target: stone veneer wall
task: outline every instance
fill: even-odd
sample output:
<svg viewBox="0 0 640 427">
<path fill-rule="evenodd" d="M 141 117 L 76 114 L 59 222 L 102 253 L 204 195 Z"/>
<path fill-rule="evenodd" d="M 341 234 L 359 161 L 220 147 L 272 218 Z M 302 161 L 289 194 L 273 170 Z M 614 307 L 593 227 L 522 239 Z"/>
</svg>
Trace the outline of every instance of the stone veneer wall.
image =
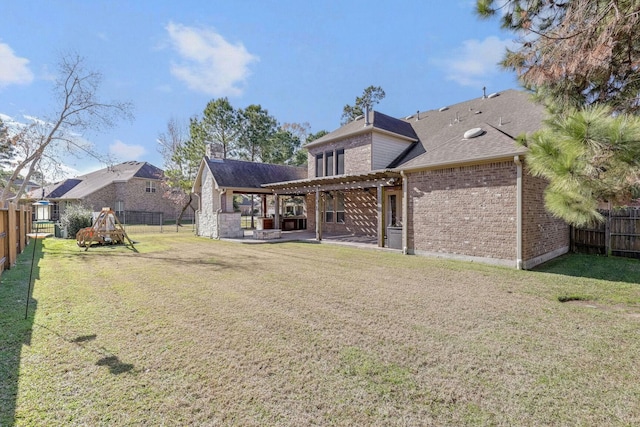
<svg viewBox="0 0 640 427">
<path fill-rule="evenodd" d="M 200 236 L 212 238 L 219 238 L 219 235 L 216 211 L 219 207 L 219 199 L 214 188 L 214 182 L 209 170 L 206 167 L 203 172 L 201 193 L 199 210 L 197 213 L 198 220 L 197 235 Z"/>
<path fill-rule="evenodd" d="M 208 169 L 205 167 L 202 178 L 201 199 L 201 205 L 198 214 L 198 219 L 197 236 L 213 238 L 242 238 L 244 233 L 241 227 L 241 212 L 217 212 L 220 208 L 220 192 L 215 187 L 213 177 Z M 222 203 L 226 204 L 224 199 Z"/>
<path fill-rule="evenodd" d="M 527 173 L 525 168 L 523 172 L 523 254 L 524 268 L 530 268 L 564 253 L 568 252 L 570 243 L 570 227 L 562 220 L 555 217 L 544 208 L 544 193 L 547 183 L 543 178 L 534 177 Z"/>
<path fill-rule="evenodd" d="M 408 249 L 414 253 L 437 254 L 447 254 L 465 257 L 490 259 L 499 264 L 515 266 L 517 254 L 517 223 L 516 219 L 517 207 L 516 166 L 513 162 L 500 162 L 486 164 L 407 173 L 409 195 L 408 224 Z"/>
<path fill-rule="evenodd" d="M 345 174 L 349 174 L 366 173 L 371 171 L 371 161 L 372 157 L 371 149 L 372 137 L 371 133 L 358 135 L 315 147 L 310 148 L 308 152 L 308 176 L 311 178 L 316 176 L 315 165 L 315 155 L 329 151 L 333 151 L 337 149 L 345 149 Z"/>
</svg>

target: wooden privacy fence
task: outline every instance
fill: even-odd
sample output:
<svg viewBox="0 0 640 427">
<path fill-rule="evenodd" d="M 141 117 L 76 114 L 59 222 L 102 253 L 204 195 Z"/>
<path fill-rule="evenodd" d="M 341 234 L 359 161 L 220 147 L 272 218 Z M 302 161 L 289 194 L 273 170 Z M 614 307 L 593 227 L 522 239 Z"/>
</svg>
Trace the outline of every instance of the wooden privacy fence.
<svg viewBox="0 0 640 427">
<path fill-rule="evenodd" d="M 28 242 L 27 234 L 31 232 L 31 208 L 27 206 L 23 206 L 19 208 L 13 203 L 9 203 L 8 208 L 4 209 L 0 209 L 0 273 L 5 270 L 10 268 L 16 263 L 17 257 L 25 248 Z"/>
<path fill-rule="evenodd" d="M 600 212 L 605 216 L 605 221 L 590 228 L 578 228 L 572 227 L 571 232 L 571 248 L 573 252 L 607 255 L 635 258 L 640 258 L 640 208 L 626 208 Z"/>
</svg>

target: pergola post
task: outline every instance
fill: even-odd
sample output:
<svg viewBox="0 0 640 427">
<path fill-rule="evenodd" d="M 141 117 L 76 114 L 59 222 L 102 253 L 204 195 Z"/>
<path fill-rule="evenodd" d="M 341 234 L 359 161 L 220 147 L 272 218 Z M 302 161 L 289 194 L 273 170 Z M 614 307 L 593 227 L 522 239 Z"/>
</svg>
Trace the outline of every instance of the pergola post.
<svg viewBox="0 0 640 427">
<path fill-rule="evenodd" d="M 274 229 L 280 229 L 280 204 L 279 195 L 277 192 L 274 196 Z"/>
<path fill-rule="evenodd" d="M 320 200 L 321 194 L 320 189 L 316 187 L 315 202 L 316 230 L 316 240 L 321 241 L 322 239 L 322 212 L 321 198 Z"/>
<path fill-rule="evenodd" d="M 382 185 L 378 185 L 377 188 L 377 233 L 378 247 L 384 247 L 384 237 L 385 233 L 384 224 L 384 188 Z"/>
</svg>

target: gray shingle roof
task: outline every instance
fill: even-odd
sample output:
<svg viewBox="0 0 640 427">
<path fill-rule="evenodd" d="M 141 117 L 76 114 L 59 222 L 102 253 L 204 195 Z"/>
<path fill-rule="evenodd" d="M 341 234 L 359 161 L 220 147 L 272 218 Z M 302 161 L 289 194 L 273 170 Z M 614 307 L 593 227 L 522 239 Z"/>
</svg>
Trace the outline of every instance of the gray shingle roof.
<svg viewBox="0 0 640 427">
<path fill-rule="evenodd" d="M 445 111 L 435 110 L 423 112 L 408 119 L 421 140 L 401 159 L 397 159 L 393 165 L 399 169 L 408 169 L 458 163 L 523 154 L 527 150 L 513 142 L 514 138 L 523 133 L 530 133 L 540 128 L 544 115 L 544 107 L 531 101 L 529 93 L 516 90 L 507 90 L 494 97 L 478 98 L 450 106 Z M 479 127 L 485 131 L 481 136 L 465 140 L 464 136 L 465 131 Z"/>
<path fill-rule="evenodd" d="M 355 120 L 316 140 L 310 143 L 305 147 L 312 147 L 316 145 L 320 145 L 326 142 L 345 137 L 361 133 L 366 131 L 377 130 L 388 132 L 416 141 L 418 137 L 411 123 L 406 121 L 400 120 L 377 111 L 373 111 L 369 113 L 370 117 L 370 124 L 365 126 L 365 119 Z"/>
<path fill-rule="evenodd" d="M 510 156 L 527 152 L 524 148 L 517 145 L 514 140 L 519 134 L 532 132 L 540 128 L 544 115 L 544 108 L 531 100 L 528 93 L 516 90 L 507 90 L 488 97 L 480 97 L 444 108 L 417 113 L 402 119 L 394 118 L 378 112 L 371 112 L 372 123 L 365 127 L 364 120 L 354 121 L 310 143 L 307 147 L 312 147 L 364 132 L 369 132 L 375 129 L 393 133 L 416 141 L 387 167 L 401 170 L 470 162 Z M 485 133 L 475 138 L 465 139 L 463 135 L 468 129 L 481 128 Z"/>
<path fill-rule="evenodd" d="M 55 199 L 64 199 L 77 200 L 82 199 L 100 189 L 115 182 L 126 182 L 134 178 L 154 180 L 162 179 L 163 175 L 163 171 L 155 166 L 146 162 L 129 161 L 74 178 L 65 180 L 46 187 L 45 188 L 45 197 Z M 36 199 L 40 195 L 35 195 Z"/>
<path fill-rule="evenodd" d="M 249 188 L 262 189 L 262 185 L 277 182 L 297 180 L 302 179 L 307 177 L 307 168 L 244 161 L 227 159 L 213 159 L 205 158 L 207 165 L 213 176 L 218 186 L 226 188 Z"/>
</svg>

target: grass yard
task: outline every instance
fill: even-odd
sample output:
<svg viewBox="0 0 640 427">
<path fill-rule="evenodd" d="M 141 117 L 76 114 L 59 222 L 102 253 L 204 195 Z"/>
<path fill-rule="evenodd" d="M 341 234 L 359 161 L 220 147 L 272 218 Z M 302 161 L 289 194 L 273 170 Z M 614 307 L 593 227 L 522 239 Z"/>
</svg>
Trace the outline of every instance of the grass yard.
<svg viewBox="0 0 640 427">
<path fill-rule="evenodd" d="M 336 246 L 301 243 L 246 245 L 197 238 L 183 233 L 139 235 L 136 253 L 124 247 L 93 248 L 84 253 L 72 240 L 46 239 L 36 254 L 35 284 L 29 320 L 23 320 L 32 247 L 22 254 L 17 267 L 3 273 L 0 284 L 0 426 L 139 425 L 338 426 L 509 425 L 640 425 L 640 261 L 570 256 L 532 272 Z"/>
</svg>

